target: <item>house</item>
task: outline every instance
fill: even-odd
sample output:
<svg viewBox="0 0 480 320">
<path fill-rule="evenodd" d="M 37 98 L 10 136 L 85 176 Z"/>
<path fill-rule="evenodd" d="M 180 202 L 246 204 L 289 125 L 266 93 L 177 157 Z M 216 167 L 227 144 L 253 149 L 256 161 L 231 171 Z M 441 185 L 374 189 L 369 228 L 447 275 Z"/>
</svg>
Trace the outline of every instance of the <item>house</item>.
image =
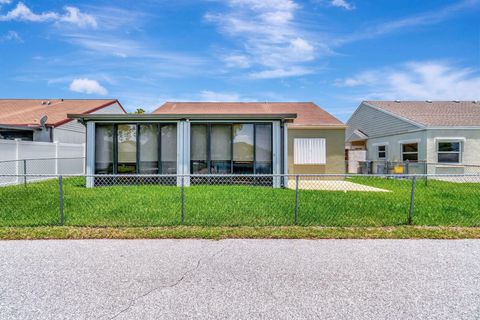
<svg viewBox="0 0 480 320">
<path fill-rule="evenodd" d="M 386 162 L 409 162 L 414 170 L 409 173 L 460 173 L 467 172 L 466 168 L 471 165 L 480 165 L 480 101 L 400 101 L 363 101 L 347 122 L 346 138 L 347 148 L 351 150 L 360 149 L 366 150 L 366 160 L 379 163 Z M 385 170 L 381 165 L 373 173 Z"/>
<path fill-rule="evenodd" d="M 87 174 L 243 174 L 281 174 L 344 173 L 345 168 L 344 155 L 345 125 L 312 102 L 241 102 L 167 102 L 150 114 L 73 114 L 68 116 L 73 119 L 78 119 L 87 126 Z M 88 185 L 93 187 L 93 179 Z"/>
<path fill-rule="evenodd" d="M 78 99 L 74 100 L 68 99 L 0 99 L 0 139 L 12 140 L 17 139 L 28 141 L 53 142 L 74 143 L 85 143 L 85 127 L 76 120 L 67 118 L 67 113 L 86 114 L 113 114 L 126 113 L 118 100 L 90 100 Z"/>
</svg>

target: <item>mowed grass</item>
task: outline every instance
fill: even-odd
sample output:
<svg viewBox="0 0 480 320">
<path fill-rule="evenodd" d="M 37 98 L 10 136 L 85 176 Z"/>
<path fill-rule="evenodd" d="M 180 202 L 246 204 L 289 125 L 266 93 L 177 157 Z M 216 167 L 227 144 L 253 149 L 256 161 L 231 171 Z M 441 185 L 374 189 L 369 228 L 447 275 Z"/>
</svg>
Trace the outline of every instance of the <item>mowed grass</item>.
<svg viewBox="0 0 480 320">
<path fill-rule="evenodd" d="M 84 178 L 64 178 L 63 194 L 65 225 L 70 226 L 103 227 L 140 227 L 177 226 L 181 224 L 181 189 L 175 186 L 150 185 L 110 186 L 91 188 L 84 188 Z M 300 226 L 349 227 L 376 227 L 406 225 L 408 220 L 411 186 L 411 180 L 367 177 L 348 178 L 352 182 L 384 189 L 390 192 L 376 192 L 299 190 L 298 222 Z M 291 226 L 295 224 L 295 190 L 255 186 L 200 186 L 185 187 L 184 225 L 188 226 Z M 425 226 L 480 226 L 480 184 L 470 183 L 461 184 L 429 180 L 428 184 L 419 179 L 416 186 L 413 224 Z M 0 188 L 0 226 L 44 226 L 60 224 L 58 180 L 49 181 Z"/>
</svg>

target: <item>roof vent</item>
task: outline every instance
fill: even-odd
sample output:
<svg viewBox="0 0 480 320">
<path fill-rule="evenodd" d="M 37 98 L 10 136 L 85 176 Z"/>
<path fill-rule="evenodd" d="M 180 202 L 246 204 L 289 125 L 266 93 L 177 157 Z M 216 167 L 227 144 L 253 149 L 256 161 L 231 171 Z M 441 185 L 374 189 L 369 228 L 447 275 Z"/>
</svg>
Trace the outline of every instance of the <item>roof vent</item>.
<svg viewBox="0 0 480 320">
<path fill-rule="evenodd" d="M 400 100 L 395 100 L 396 103 L 400 103 Z"/>
<path fill-rule="evenodd" d="M 453 102 L 457 103 L 461 102 L 458 100 L 453 100 Z"/>
<path fill-rule="evenodd" d="M 427 103 L 432 103 L 432 100 L 426 100 Z"/>
<path fill-rule="evenodd" d="M 41 104 L 41 105 L 45 105 L 46 103 L 46 101 L 42 101 Z"/>
<path fill-rule="evenodd" d="M 51 101 L 47 101 L 46 104 L 49 105 L 51 104 Z"/>
</svg>

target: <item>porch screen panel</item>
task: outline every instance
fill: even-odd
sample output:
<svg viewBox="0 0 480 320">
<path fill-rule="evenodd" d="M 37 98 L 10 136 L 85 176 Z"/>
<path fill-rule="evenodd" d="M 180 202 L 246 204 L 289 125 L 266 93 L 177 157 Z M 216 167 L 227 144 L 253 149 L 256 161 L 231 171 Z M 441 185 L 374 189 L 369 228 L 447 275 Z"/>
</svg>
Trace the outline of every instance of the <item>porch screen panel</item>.
<svg viewBox="0 0 480 320">
<path fill-rule="evenodd" d="M 204 174 L 208 173 L 207 160 L 207 135 L 208 131 L 207 125 L 195 124 L 191 124 L 191 153 L 190 157 L 191 161 L 191 173 L 196 174 Z"/>
<path fill-rule="evenodd" d="M 255 174 L 272 174 L 272 124 L 257 124 L 255 130 Z"/>
<path fill-rule="evenodd" d="M 231 173 L 232 147 L 232 125 L 212 125 L 211 128 L 210 146 L 211 156 L 210 167 L 210 172 L 214 174 L 227 174 Z"/>
<path fill-rule="evenodd" d="M 95 124 L 95 174 L 109 174 L 113 173 L 113 124 Z"/>
<path fill-rule="evenodd" d="M 158 149 L 159 145 L 158 136 L 158 124 L 139 124 L 139 157 L 140 161 L 139 166 L 139 172 L 142 174 L 155 174 L 159 172 Z"/>
<path fill-rule="evenodd" d="M 162 125 L 161 128 L 161 174 L 176 174 L 177 170 L 177 130 L 176 125 L 172 124 L 173 125 Z"/>
<path fill-rule="evenodd" d="M 137 150 L 136 145 L 136 125 L 132 124 L 119 124 L 117 127 L 118 159 L 117 172 L 119 174 L 132 174 L 136 173 L 137 166 L 136 161 L 136 154 Z"/>
<path fill-rule="evenodd" d="M 233 124 L 233 173 L 240 174 L 252 174 L 254 171 L 253 164 L 254 166 L 254 128 L 253 124 Z"/>
</svg>

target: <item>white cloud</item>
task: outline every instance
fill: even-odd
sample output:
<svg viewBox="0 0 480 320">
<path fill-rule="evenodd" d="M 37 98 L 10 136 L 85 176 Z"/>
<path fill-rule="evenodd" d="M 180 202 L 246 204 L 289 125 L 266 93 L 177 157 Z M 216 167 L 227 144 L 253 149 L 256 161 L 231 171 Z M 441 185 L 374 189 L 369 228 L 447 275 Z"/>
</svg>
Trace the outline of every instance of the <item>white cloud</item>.
<svg viewBox="0 0 480 320">
<path fill-rule="evenodd" d="M 291 0 L 266 0 L 262 1 L 250 0 L 227 0 L 229 9 L 222 13 L 209 13 L 205 15 L 206 21 L 217 25 L 221 33 L 233 40 L 241 49 L 237 49 L 222 59 L 228 68 L 251 68 L 253 78 L 293 76 L 307 74 L 305 63 L 312 61 L 316 58 L 316 48 L 310 36 L 295 20 L 295 13 L 300 7 L 297 3 Z M 296 70 L 301 72 L 295 74 Z"/>
<path fill-rule="evenodd" d="M 23 40 L 17 32 L 12 30 L 9 30 L 5 35 L 1 36 L 0 37 L 0 42 L 9 41 L 15 41 L 21 43 L 25 42 Z"/>
<path fill-rule="evenodd" d="M 0 0 L 0 4 L 10 4 L 11 2 L 11 0 Z"/>
<path fill-rule="evenodd" d="M 105 95 L 108 93 L 107 89 L 100 85 L 96 80 L 92 80 L 87 78 L 81 78 L 77 79 L 74 79 L 71 83 L 69 87 L 71 91 L 89 94 L 92 94 Z"/>
<path fill-rule="evenodd" d="M 79 27 L 96 27 L 97 25 L 95 18 L 91 15 L 83 13 L 76 7 L 68 6 L 63 9 L 66 11 L 65 15 L 50 11 L 37 14 L 35 13 L 23 3 L 19 2 L 15 8 L 5 14 L 0 16 L 0 21 L 16 21 L 39 22 L 46 22 L 50 21 L 55 22 L 58 24 L 65 23 L 75 25 Z"/>
<path fill-rule="evenodd" d="M 446 62 L 430 61 L 426 62 L 409 62 L 395 68 L 388 68 L 366 71 L 350 78 L 342 79 L 336 81 L 337 86 L 354 87 L 358 87 L 367 91 L 365 99 L 376 98 L 374 99 L 427 100 L 480 100 L 480 72 L 466 68 L 459 68 Z"/>
<path fill-rule="evenodd" d="M 282 78 L 298 76 L 310 74 L 314 71 L 308 68 L 298 67 L 294 67 L 286 69 L 282 68 L 265 70 L 261 71 L 255 72 L 250 73 L 250 77 L 254 79 L 263 79 Z"/>
<path fill-rule="evenodd" d="M 355 9 L 355 7 L 354 5 L 350 3 L 345 0 L 332 0 L 331 3 L 332 6 L 339 7 L 343 8 L 347 10 L 351 10 Z"/>
<path fill-rule="evenodd" d="M 91 15 L 80 12 L 78 8 L 70 6 L 66 6 L 65 8 L 66 14 L 60 17 L 59 21 L 61 22 L 65 22 L 70 23 L 76 25 L 80 27 L 92 27 L 96 28 L 97 26 L 97 22 L 95 18 Z"/>
</svg>

